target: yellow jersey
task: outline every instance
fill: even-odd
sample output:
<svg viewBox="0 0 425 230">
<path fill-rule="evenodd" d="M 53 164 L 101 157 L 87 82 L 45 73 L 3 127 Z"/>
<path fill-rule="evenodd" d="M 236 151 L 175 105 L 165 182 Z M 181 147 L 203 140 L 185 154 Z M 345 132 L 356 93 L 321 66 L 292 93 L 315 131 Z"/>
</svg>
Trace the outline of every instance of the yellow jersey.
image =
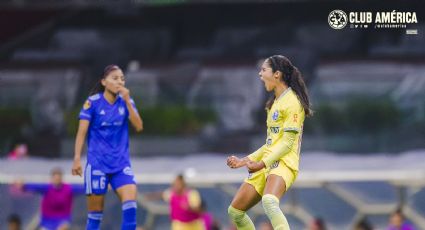
<svg viewBox="0 0 425 230">
<path fill-rule="evenodd" d="M 275 100 L 270 110 L 267 111 L 267 133 L 266 144 L 255 152 L 248 156 L 251 160 L 256 161 L 262 160 L 266 163 L 266 167 L 270 167 L 265 159 L 272 154 L 281 156 L 280 160 L 281 160 L 289 167 L 294 170 L 298 171 L 299 167 L 299 158 L 302 138 L 303 124 L 305 117 L 305 112 L 296 94 L 292 90 L 291 88 L 288 88 Z M 286 148 L 288 144 L 283 141 L 285 133 L 287 135 L 291 132 L 295 133 L 295 138 L 288 152 Z"/>
</svg>

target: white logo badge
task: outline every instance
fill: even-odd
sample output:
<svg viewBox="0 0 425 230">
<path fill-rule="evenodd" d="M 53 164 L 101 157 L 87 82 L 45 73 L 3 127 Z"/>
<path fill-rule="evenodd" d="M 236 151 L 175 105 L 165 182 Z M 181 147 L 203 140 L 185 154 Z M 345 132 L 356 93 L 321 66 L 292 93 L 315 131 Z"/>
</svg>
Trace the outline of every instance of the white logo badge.
<svg viewBox="0 0 425 230">
<path fill-rule="evenodd" d="M 99 114 L 101 115 L 105 115 L 105 110 L 104 112 L 103 108 Z"/>
<path fill-rule="evenodd" d="M 132 169 L 129 167 L 125 167 L 123 170 L 123 172 L 124 174 L 132 176 L 133 174 Z"/>
<path fill-rule="evenodd" d="M 125 110 L 124 109 L 123 107 L 119 107 L 119 113 L 120 115 L 124 115 Z"/>
<path fill-rule="evenodd" d="M 99 181 L 98 180 L 94 180 L 93 179 L 92 184 L 93 189 L 98 189 L 99 187 Z"/>
<path fill-rule="evenodd" d="M 348 18 L 345 12 L 341 10 L 334 10 L 329 14 L 328 18 L 328 22 L 330 26 L 334 29 L 342 29 L 346 26 L 348 22 Z"/>
</svg>

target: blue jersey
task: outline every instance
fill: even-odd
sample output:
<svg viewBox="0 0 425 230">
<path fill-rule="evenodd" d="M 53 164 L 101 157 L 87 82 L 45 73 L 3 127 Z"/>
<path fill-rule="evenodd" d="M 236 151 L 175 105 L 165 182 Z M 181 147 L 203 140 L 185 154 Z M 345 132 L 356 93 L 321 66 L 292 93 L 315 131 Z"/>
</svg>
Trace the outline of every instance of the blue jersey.
<svg viewBox="0 0 425 230">
<path fill-rule="evenodd" d="M 110 104 L 104 97 L 103 92 L 89 97 L 80 112 L 79 119 L 88 120 L 90 123 L 88 131 L 87 144 L 88 148 L 87 153 L 87 163 L 92 165 L 92 166 L 100 169 L 105 173 L 115 173 L 130 165 L 129 154 L 129 140 L 128 121 L 129 113 L 125 101 L 119 95 L 114 104 Z M 133 99 L 131 100 L 134 109 L 137 112 Z"/>
</svg>

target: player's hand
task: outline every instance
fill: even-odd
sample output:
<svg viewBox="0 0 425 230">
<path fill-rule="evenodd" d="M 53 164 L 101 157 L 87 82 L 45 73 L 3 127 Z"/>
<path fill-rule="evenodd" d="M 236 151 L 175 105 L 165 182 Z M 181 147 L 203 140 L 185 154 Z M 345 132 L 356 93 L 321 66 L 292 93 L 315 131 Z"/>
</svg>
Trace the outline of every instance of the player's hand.
<svg viewBox="0 0 425 230">
<path fill-rule="evenodd" d="M 118 91 L 122 97 L 125 101 L 130 101 L 130 93 L 129 89 L 128 89 L 123 86 L 119 86 Z"/>
<path fill-rule="evenodd" d="M 72 168 L 72 175 L 79 175 L 81 178 L 82 174 L 82 169 L 80 160 L 74 160 Z"/>
<path fill-rule="evenodd" d="M 249 173 L 253 173 L 258 171 L 264 168 L 265 166 L 264 162 L 262 161 L 257 162 L 253 161 L 248 161 L 246 164 L 246 165 L 248 169 Z"/>
<path fill-rule="evenodd" d="M 231 156 L 227 158 L 227 164 L 229 167 L 234 169 L 237 168 L 243 167 L 245 164 L 245 162 L 241 159 L 235 156 Z"/>
</svg>

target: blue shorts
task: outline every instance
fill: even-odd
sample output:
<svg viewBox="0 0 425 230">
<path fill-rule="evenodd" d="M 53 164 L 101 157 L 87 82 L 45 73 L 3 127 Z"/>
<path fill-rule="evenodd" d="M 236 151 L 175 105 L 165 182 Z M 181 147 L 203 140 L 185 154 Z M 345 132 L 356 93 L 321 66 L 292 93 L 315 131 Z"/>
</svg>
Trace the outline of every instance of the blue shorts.
<svg viewBox="0 0 425 230">
<path fill-rule="evenodd" d="M 70 226 L 71 220 L 71 218 L 70 217 L 64 218 L 47 218 L 43 217 L 41 218 L 41 222 L 39 228 L 39 229 L 44 230 L 56 230 L 60 227 L 65 225 Z"/>
<path fill-rule="evenodd" d="M 130 184 L 136 184 L 134 179 L 134 175 L 130 166 L 126 166 L 122 170 L 115 173 L 105 173 L 89 164 L 87 164 L 85 169 L 84 176 L 84 181 L 85 191 L 86 195 L 94 194 L 99 195 L 105 195 L 108 189 L 108 185 L 111 184 L 111 187 L 115 190 L 122 186 Z"/>
</svg>

